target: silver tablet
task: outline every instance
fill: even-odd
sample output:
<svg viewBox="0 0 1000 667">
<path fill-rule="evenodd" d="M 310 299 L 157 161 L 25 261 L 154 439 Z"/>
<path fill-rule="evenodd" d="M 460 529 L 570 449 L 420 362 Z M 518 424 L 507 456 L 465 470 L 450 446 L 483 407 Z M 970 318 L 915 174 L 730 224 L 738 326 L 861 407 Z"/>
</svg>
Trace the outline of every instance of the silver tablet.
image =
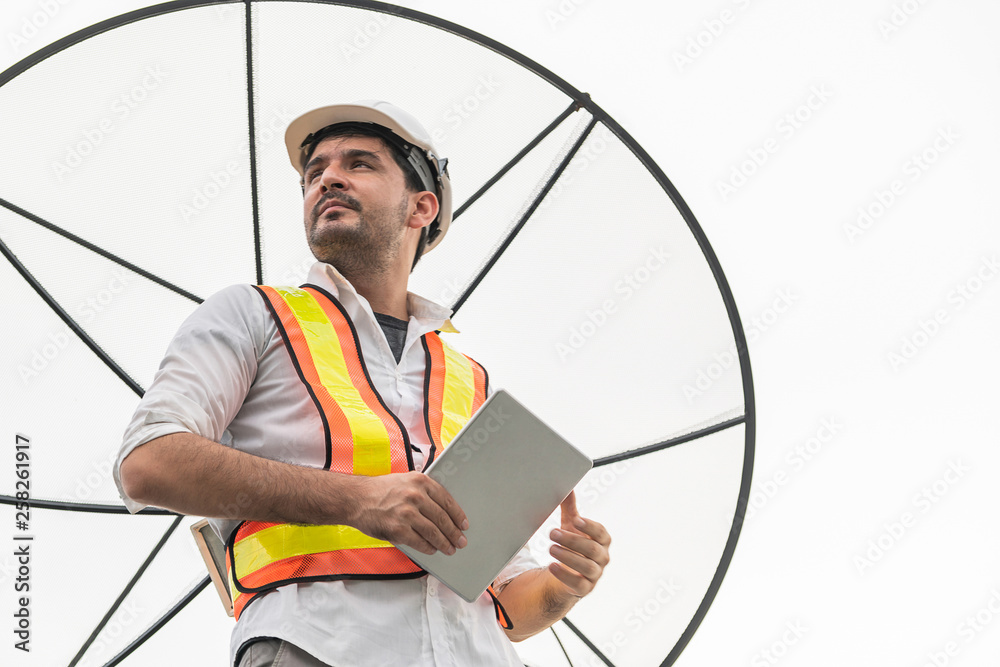
<svg viewBox="0 0 1000 667">
<path fill-rule="evenodd" d="M 591 460 L 550 428 L 503 389 L 493 393 L 427 470 L 427 474 L 445 487 L 466 513 L 470 527 L 465 533 L 469 544 L 449 557 L 441 551 L 427 555 L 406 546 L 397 546 L 411 559 L 467 601 L 475 601 L 593 466 Z"/>
</svg>

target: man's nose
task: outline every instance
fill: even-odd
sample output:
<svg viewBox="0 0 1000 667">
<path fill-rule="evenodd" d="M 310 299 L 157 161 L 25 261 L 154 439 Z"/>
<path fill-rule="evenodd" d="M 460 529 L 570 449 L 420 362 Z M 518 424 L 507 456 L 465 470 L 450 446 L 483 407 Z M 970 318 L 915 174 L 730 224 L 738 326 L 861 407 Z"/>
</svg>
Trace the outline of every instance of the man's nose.
<svg viewBox="0 0 1000 667">
<path fill-rule="evenodd" d="M 348 185 L 348 181 L 343 171 L 333 166 L 329 166 L 324 171 L 321 177 L 321 184 L 324 190 L 328 190 L 332 189 L 341 190 L 347 189 Z"/>
</svg>

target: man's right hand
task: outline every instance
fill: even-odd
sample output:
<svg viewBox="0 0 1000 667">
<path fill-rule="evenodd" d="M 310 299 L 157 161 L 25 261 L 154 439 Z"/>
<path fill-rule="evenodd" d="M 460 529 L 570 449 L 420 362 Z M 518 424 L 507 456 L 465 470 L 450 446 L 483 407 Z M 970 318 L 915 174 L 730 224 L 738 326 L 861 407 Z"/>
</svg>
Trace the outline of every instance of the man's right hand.
<svg viewBox="0 0 1000 667">
<path fill-rule="evenodd" d="M 176 433 L 159 437 L 133 450 L 121 464 L 121 478 L 126 494 L 137 502 L 171 509 L 180 513 L 219 518 L 292 523 L 350 525 L 370 536 L 431 554 L 439 550 L 450 555 L 467 543 L 462 531 L 468 528 L 466 516 L 452 496 L 439 484 L 419 471 L 370 477 L 343 474 L 266 459 L 243 452 L 190 433 Z"/>
<path fill-rule="evenodd" d="M 438 483 L 423 473 L 409 472 L 369 477 L 356 478 L 356 505 L 348 523 L 367 535 L 401 545 L 405 545 L 429 555 L 439 550 L 449 555 L 468 544 L 462 531 L 469 529 L 467 517 L 452 496 Z"/>
</svg>

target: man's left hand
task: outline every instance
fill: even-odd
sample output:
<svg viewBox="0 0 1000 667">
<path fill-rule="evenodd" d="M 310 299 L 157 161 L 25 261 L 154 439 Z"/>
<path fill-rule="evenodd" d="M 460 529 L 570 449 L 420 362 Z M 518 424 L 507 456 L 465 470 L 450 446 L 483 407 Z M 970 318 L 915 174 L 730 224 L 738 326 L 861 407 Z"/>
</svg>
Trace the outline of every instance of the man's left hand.
<svg viewBox="0 0 1000 667">
<path fill-rule="evenodd" d="M 577 510 L 575 492 L 571 492 L 561 504 L 561 528 L 552 530 L 550 536 L 554 543 L 550 549 L 551 555 L 558 561 L 549 565 L 549 572 L 564 585 L 566 594 L 581 598 L 591 592 L 602 574 L 609 561 L 609 549 L 611 538 L 603 525 L 595 521 L 582 517 Z"/>
</svg>

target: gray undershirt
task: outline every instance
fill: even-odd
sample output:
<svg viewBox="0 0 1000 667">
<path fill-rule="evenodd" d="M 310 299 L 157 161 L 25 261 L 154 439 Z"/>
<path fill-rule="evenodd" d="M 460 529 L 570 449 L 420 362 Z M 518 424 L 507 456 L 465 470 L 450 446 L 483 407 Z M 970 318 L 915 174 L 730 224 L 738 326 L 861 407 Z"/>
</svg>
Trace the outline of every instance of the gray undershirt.
<svg viewBox="0 0 1000 667">
<path fill-rule="evenodd" d="M 406 338 L 408 326 L 408 322 L 397 318 L 379 313 L 374 313 L 383 331 L 389 346 L 398 365 L 401 358 Z"/>
</svg>

